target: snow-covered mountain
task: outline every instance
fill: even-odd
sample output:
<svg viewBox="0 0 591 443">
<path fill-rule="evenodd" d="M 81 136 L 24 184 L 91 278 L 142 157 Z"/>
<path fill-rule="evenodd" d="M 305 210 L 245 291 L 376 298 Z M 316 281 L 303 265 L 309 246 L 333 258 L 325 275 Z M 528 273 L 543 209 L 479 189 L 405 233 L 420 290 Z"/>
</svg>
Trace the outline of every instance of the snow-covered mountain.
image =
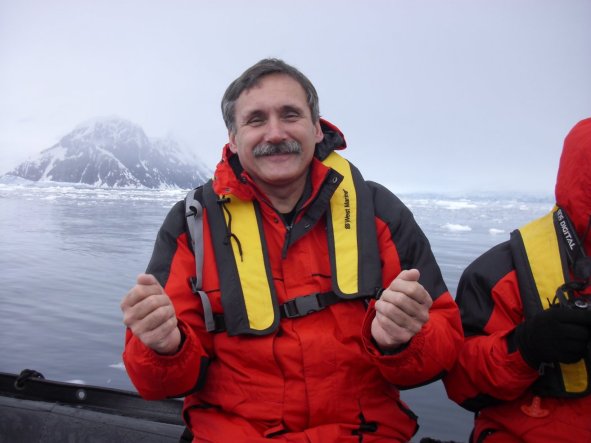
<svg viewBox="0 0 591 443">
<path fill-rule="evenodd" d="M 90 121 L 80 125 L 64 137 L 55 145 L 43 151 L 39 155 L 24 162 L 6 175 L 18 176 L 33 181 L 45 181 L 79 183 L 100 187 L 153 188 L 183 188 L 187 189 L 200 185 L 210 178 L 212 173 L 199 159 L 171 138 L 149 138 L 140 126 L 119 118 L 103 118 Z"/>
</svg>

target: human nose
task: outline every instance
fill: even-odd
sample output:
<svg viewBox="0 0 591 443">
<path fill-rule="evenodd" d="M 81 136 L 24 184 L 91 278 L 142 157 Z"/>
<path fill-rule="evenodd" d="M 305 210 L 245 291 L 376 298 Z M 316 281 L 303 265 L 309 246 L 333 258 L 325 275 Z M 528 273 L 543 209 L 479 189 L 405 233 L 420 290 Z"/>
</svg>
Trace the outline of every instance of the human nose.
<svg viewBox="0 0 591 443">
<path fill-rule="evenodd" d="M 273 143 L 281 142 L 287 138 L 285 130 L 281 119 L 277 118 L 270 118 L 266 127 L 265 140 L 266 142 Z"/>
</svg>

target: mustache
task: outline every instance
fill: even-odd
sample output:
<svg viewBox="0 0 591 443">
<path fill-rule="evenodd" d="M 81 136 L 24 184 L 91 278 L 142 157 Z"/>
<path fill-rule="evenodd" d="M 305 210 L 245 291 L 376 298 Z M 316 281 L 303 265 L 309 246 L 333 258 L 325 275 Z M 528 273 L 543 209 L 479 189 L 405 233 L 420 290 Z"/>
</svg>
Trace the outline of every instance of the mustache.
<svg viewBox="0 0 591 443">
<path fill-rule="evenodd" d="M 255 146 L 253 150 L 253 154 L 255 158 L 266 156 L 281 154 L 299 154 L 303 151 L 300 143 L 294 140 L 287 140 L 275 144 L 266 142 L 261 143 Z"/>
</svg>

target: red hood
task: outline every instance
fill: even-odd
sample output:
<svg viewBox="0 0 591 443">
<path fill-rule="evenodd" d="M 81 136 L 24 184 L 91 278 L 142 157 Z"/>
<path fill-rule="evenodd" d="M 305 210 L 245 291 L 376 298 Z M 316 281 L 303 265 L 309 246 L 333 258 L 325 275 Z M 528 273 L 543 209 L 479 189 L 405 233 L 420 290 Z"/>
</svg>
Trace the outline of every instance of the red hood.
<svg viewBox="0 0 591 443">
<path fill-rule="evenodd" d="M 236 156 L 230 149 L 229 144 L 227 144 L 223 147 L 222 154 L 222 158 L 216 167 L 214 175 L 214 191 L 218 194 L 227 194 L 231 193 L 244 200 L 249 200 L 254 197 L 254 185 L 246 172 L 242 171 Z M 337 127 L 323 119 L 319 119 L 324 136 L 322 141 L 316 145 L 315 156 L 318 160 L 323 160 L 334 150 L 341 150 L 346 148 L 346 142 L 342 133 Z M 249 181 L 253 186 L 243 186 L 244 181 Z M 320 173 L 316 167 L 312 172 Z M 243 176 L 238 176 L 237 172 Z"/>
<path fill-rule="evenodd" d="M 577 123 L 565 138 L 564 145 L 560 160 L 555 190 L 556 201 L 559 206 L 565 210 L 571 219 L 579 236 L 584 235 L 591 216 L 591 117 Z M 591 250 L 591 232 L 585 242 L 587 252 Z"/>
</svg>

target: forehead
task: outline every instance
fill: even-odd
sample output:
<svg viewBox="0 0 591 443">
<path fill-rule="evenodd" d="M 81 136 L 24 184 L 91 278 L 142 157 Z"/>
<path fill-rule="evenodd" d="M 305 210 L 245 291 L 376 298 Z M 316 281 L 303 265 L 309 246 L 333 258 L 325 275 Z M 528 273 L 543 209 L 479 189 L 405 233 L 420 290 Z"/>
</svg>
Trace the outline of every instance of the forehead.
<svg viewBox="0 0 591 443">
<path fill-rule="evenodd" d="M 262 111 L 266 109 L 280 108 L 288 106 L 296 107 L 300 107 L 304 110 L 308 108 L 307 97 L 304 88 L 293 78 L 285 74 L 270 74 L 260 79 L 257 84 L 241 93 L 236 102 L 236 113 L 239 114 L 249 113 L 255 111 Z"/>
</svg>

